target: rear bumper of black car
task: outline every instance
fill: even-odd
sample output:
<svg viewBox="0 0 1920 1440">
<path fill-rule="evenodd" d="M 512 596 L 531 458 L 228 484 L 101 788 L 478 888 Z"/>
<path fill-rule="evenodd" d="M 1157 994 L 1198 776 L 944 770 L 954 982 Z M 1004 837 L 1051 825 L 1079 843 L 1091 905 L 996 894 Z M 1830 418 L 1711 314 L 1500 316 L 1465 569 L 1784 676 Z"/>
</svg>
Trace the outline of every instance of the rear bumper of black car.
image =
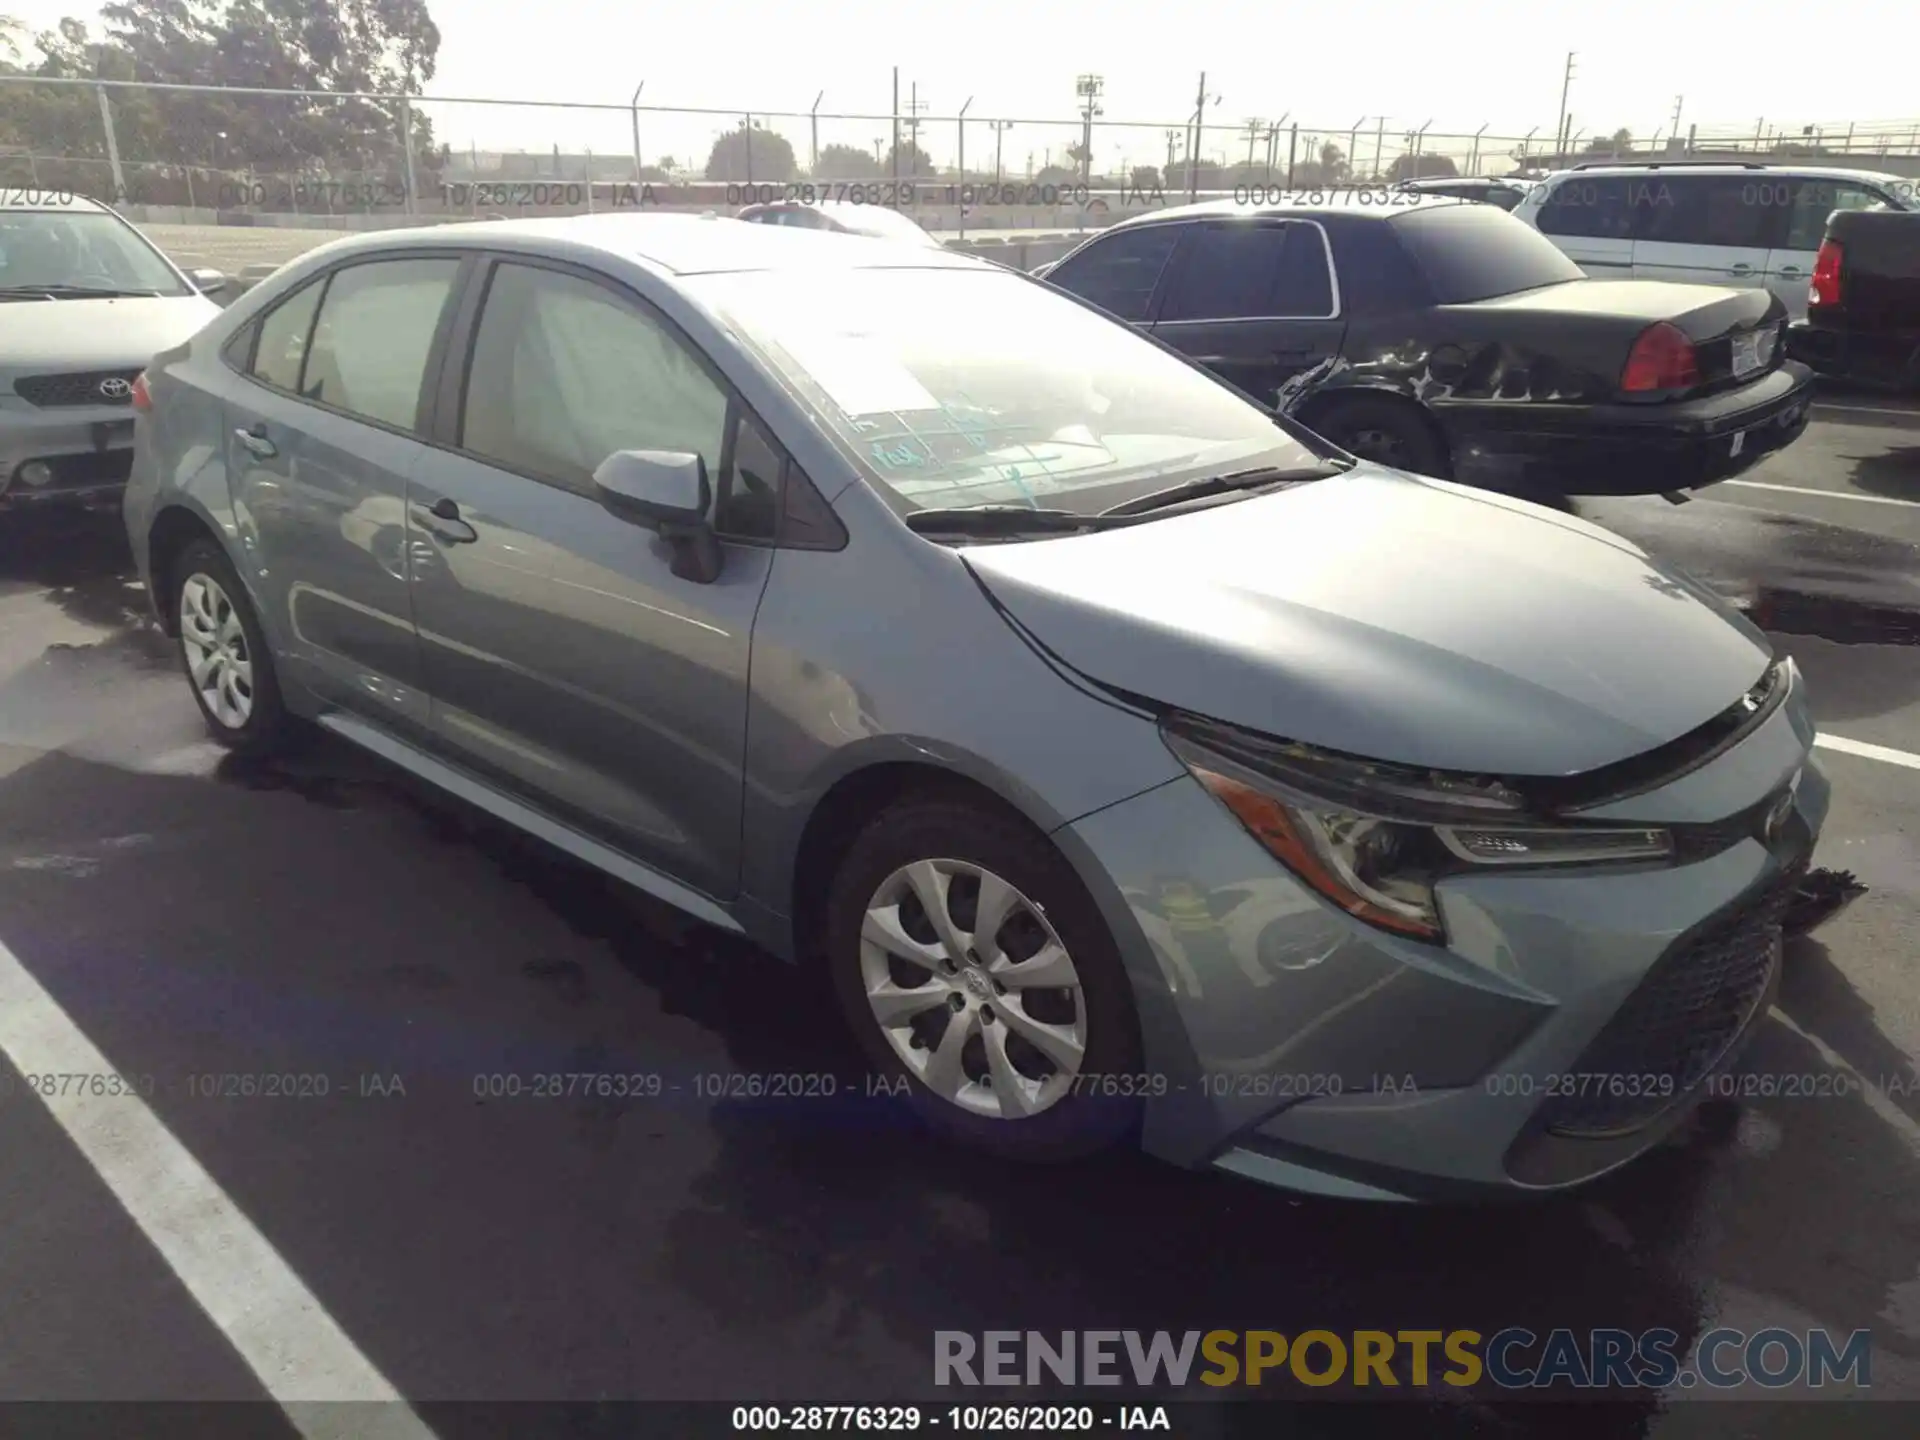
<svg viewBox="0 0 1920 1440">
<path fill-rule="evenodd" d="M 1790 326 L 1786 335 L 1789 355 L 1825 377 L 1903 390 L 1920 389 L 1920 331 L 1863 332 L 1839 329 L 1799 322 Z"/>
<path fill-rule="evenodd" d="M 1538 489 L 1573 495 L 1653 494 L 1696 489 L 1733 477 L 1793 442 L 1805 430 L 1815 380 L 1807 366 L 1790 360 L 1755 381 L 1719 394 L 1667 404 L 1554 405 L 1531 402 L 1436 404 L 1433 409 L 1449 439 L 1454 478 L 1462 483 L 1509 490 Z"/>
</svg>

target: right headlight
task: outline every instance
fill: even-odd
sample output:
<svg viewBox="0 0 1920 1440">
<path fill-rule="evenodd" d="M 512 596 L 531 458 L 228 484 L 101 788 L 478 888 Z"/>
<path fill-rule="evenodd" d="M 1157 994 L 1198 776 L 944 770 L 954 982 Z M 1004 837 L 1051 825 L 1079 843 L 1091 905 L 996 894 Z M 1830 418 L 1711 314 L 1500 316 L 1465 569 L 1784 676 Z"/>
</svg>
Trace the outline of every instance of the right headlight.
<svg viewBox="0 0 1920 1440">
<path fill-rule="evenodd" d="M 1498 779 L 1450 774 L 1355 759 L 1251 735 L 1205 721 L 1182 718 L 1162 722 L 1162 735 L 1189 770 L 1275 858 L 1325 898 L 1358 918 L 1390 931 L 1434 942 L 1445 938 L 1434 887 L 1443 877 L 1477 869 L 1666 862 L 1675 856 L 1674 837 L 1664 828 L 1545 822 L 1529 814 L 1524 797 Z"/>
</svg>

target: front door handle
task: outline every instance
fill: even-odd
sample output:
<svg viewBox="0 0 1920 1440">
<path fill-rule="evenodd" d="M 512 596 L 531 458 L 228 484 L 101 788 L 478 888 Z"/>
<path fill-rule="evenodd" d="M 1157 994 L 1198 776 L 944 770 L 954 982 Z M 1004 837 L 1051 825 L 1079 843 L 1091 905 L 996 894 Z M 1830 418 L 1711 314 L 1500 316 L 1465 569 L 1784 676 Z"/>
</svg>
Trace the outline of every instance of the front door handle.
<svg viewBox="0 0 1920 1440">
<path fill-rule="evenodd" d="M 1752 272 L 1752 266 L 1745 263 L 1737 263 L 1730 267 L 1732 274 L 1739 275 L 1746 275 Z"/>
<path fill-rule="evenodd" d="M 237 428 L 234 433 L 237 440 L 253 455 L 260 458 L 271 458 L 277 455 L 277 448 L 268 435 L 264 423 L 258 423 L 250 428 Z"/>
<path fill-rule="evenodd" d="M 1800 268 L 1793 266 L 1785 266 L 1780 269 L 1779 273 L 1782 277 L 1789 278 L 1797 278 L 1801 276 L 1805 273 Z"/>
<path fill-rule="evenodd" d="M 477 540 L 477 533 L 473 527 L 461 519 L 457 504 L 449 498 L 442 497 L 429 506 L 416 504 L 411 507 L 411 514 L 416 524 L 449 543 L 470 543 Z"/>
</svg>

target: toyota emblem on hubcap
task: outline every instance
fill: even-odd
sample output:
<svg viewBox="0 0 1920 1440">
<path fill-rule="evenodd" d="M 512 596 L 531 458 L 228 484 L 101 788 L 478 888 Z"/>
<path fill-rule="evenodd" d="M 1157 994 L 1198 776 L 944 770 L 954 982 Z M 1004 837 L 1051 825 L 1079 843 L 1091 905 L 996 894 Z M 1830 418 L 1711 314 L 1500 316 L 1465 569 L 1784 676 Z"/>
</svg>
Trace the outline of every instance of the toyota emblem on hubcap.
<svg viewBox="0 0 1920 1440">
<path fill-rule="evenodd" d="M 980 997 L 985 998 L 991 994 L 991 984 L 983 972 L 973 969 L 968 969 L 963 976 L 965 986 Z"/>
<path fill-rule="evenodd" d="M 98 389 L 99 395 L 109 400 L 123 400 L 130 397 L 132 390 L 131 382 L 121 377 L 110 377 L 100 382 Z"/>
</svg>

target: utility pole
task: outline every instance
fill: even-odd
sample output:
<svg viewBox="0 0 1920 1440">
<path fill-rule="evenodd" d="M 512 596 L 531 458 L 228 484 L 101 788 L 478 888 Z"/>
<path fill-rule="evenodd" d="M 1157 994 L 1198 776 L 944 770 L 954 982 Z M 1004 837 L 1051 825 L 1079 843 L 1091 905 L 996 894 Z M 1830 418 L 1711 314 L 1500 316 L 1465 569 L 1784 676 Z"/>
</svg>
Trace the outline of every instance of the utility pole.
<svg viewBox="0 0 1920 1440">
<path fill-rule="evenodd" d="M 1566 147 L 1567 108 L 1571 81 L 1575 73 L 1575 57 L 1577 52 L 1568 52 L 1565 64 L 1559 120 L 1556 132 L 1560 155 L 1564 158 Z"/>
<path fill-rule="evenodd" d="M 1672 133 L 1677 141 L 1680 133 L 1680 124 L 1684 99 L 1684 96 L 1677 96 L 1672 118 Z"/>
<path fill-rule="evenodd" d="M 920 152 L 918 145 L 918 132 L 921 126 L 920 115 L 928 108 L 927 103 L 917 100 L 917 81 L 911 84 L 908 107 L 909 117 L 906 123 L 909 134 L 908 142 L 909 148 L 915 153 L 910 165 L 917 166 Z"/>
<path fill-rule="evenodd" d="M 1076 95 L 1081 99 L 1083 126 L 1081 149 L 1081 179 L 1083 185 L 1090 183 L 1092 162 L 1092 127 L 1094 118 L 1104 112 L 1098 102 L 1104 90 L 1104 78 L 1095 74 L 1081 74 L 1076 81 Z"/>
<path fill-rule="evenodd" d="M 1247 153 L 1246 166 L 1250 173 L 1252 167 L 1255 144 L 1261 133 L 1262 128 L 1266 123 L 1263 119 L 1253 118 L 1247 121 Z"/>
<path fill-rule="evenodd" d="M 1163 182 L 1170 182 L 1175 159 L 1175 148 L 1176 142 L 1180 137 L 1180 132 L 1169 127 L 1163 132 L 1167 147 L 1166 152 L 1166 159 L 1162 174 Z"/>
<path fill-rule="evenodd" d="M 1002 145 L 1005 132 L 1013 127 L 1014 122 L 1010 120 L 995 119 L 987 121 L 996 134 L 995 149 L 994 179 L 996 187 L 1002 183 Z"/>
<path fill-rule="evenodd" d="M 1207 102 L 1206 74 L 1203 70 L 1200 75 L 1196 98 L 1196 107 L 1192 124 L 1192 141 L 1187 150 L 1188 199 L 1191 203 L 1197 197 L 1197 170 L 1203 136 L 1204 109 Z"/>
<path fill-rule="evenodd" d="M 892 179 L 897 186 L 900 131 L 900 111 L 898 66 L 893 68 L 892 131 L 892 148 L 890 156 Z"/>
<path fill-rule="evenodd" d="M 824 90 L 817 93 L 815 101 L 810 111 L 810 151 L 809 176 L 817 176 L 818 164 L 818 140 L 817 115 L 818 107 L 824 97 Z"/>
</svg>

